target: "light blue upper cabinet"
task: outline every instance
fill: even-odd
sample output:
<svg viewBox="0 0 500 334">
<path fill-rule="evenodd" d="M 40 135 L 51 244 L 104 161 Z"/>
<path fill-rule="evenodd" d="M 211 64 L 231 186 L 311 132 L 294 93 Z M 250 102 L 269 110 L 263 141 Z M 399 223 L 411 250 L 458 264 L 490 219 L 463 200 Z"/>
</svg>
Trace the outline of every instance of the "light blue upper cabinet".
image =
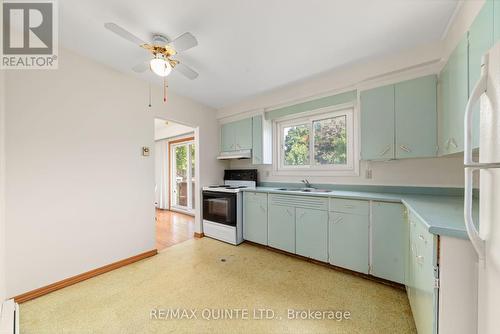
<svg viewBox="0 0 500 334">
<path fill-rule="evenodd" d="M 252 149 L 252 118 L 248 118 L 234 122 L 235 146 L 235 150 Z"/>
<path fill-rule="evenodd" d="M 493 1 L 494 13 L 494 43 L 500 41 L 500 2 L 498 1 Z"/>
<path fill-rule="evenodd" d="M 268 210 L 267 193 L 244 192 L 243 195 L 244 200 L 243 203 L 243 235 L 244 239 L 261 244 L 267 245 L 268 231 L 268 221 L 267 212 Z"/>
<path fill-rule="evenodd" d="M 374 276 L 403 284 L 405 283 L 405 257 L 408 247 L 408 232 L 406 223 L 404 217 L 404 209 L 403 205 L 396 203 L 373 202 L 372 207 L 372 273 Z"/>
<path fill-rule="evenodd" d="M 230 151 L 234 151 L 252 148 L 252 128 L 253 126 L 252 122 L 252 118 L 246 118 L 238 121 L 227 123 L 221 125 L 221 151 L 226 152 Z"/>
<path fill-rule="evenodd" d="M 361 158 L 364 160 L 382 160 L 394 158 L 394 113 L 395 109 L 394 102 L 394 85 L 389 85 L 361 92 L 360 98 L 361 100 Z"/>
<path fill-rule="evenodd" d="M 439 146 L 441 155 L 451 154 L 463 151 L 464 144 L 463 139 L 464 110 L 468 100 L 468 39 L 465 35 L 460 41 L 448 60 L 449 61 L 440 75 L 441 107 L 441 117 L 439 125 Z"/>
<path fill-rule="evenodd" d="M 296 253 L 300 255 L 315 259 L 320 261 L 327 262 L 328 260 L 328 212 L 324 211 L 302 208 L 296 208 Z"/>
<path fill-rule="evenodd" d="M 494 1 L 490 1 L 488 0 L 476 17 L 469 31 L 469 55 L 468 59 L 469 79 L 469 93 L 470 93 L 479 79 L 480 75 L 480 69 L 482 56 L 494 45 Z M 474 107 L 473 132 L 473 147 L 478 147 L 479 143 L 479 103 Z M 495 6 L 500 6 L 498 2 Z"/>
<path fill-rule="evenodd" d="M 226 152 L 234 150 L 234 127 L 232 123 L 221 124 L 221 150 L 222 152 Z"/>
<path fill-rule="evenodd" d="M 397 83 L 395 86 L 395 99 L 396 159 L 422 157 L 429 157 L 436 156 L 437 152 L 437 79 L 435 75 L 433 75 Z"/>
<path fill-rule="evenodd" d="M 252 137 L 252 164 L 262 164 L 263 162 L 263 116 L 261 115 L 252 117 L 252 122 L 253 123 L 252 130 L 253 132 Z"/>
</svg>

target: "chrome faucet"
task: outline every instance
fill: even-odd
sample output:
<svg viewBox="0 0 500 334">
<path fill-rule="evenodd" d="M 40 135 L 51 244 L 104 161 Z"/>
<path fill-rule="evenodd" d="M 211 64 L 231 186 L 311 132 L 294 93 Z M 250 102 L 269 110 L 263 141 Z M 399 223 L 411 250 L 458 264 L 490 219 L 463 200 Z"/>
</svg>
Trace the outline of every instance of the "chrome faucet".
<svg viewBox="0 0 500 334">
<path fill-rule="evenodd" d="M 307 188 L 312 188 L 312 185 L 310 183 L 307 179 L 301 180 L 302 184 L 303 182 L 305 186 Z"/>
</svg>

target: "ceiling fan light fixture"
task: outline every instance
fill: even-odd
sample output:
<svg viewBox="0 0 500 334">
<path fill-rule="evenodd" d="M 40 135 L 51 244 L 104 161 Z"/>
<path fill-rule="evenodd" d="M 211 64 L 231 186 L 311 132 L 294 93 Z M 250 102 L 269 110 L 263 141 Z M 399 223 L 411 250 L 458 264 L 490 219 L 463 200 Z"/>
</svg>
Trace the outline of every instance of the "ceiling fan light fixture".
<svg viewBox="0 0 500 334">
<path fill-rule="evenodd" d="M 164 57 L 162 56 L 157 56 L 150 60 L 150 67 L 153 72 L 157 75 L 161 77 L 165 77 L 169 75 L 172 71 L 172 67 L 168 60 L 164 59 Z"/>
</svg>

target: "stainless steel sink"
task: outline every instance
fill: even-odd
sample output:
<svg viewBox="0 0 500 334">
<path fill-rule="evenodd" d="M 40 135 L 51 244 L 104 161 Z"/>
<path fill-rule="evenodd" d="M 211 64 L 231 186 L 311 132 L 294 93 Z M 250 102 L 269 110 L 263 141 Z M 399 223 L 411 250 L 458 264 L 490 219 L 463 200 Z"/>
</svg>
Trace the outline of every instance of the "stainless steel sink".
<svg viewBox="0 0 500 334">
<path fill-rule="evenodd" d="M 276 190 L 284 191 L 303 192 L 310 193 L 314 193 L 316 192 L 321 193 L 325 193 L 333 191 L 331 190 L 326 189 L 310 188 L 279 188 Z"/>
</svg>

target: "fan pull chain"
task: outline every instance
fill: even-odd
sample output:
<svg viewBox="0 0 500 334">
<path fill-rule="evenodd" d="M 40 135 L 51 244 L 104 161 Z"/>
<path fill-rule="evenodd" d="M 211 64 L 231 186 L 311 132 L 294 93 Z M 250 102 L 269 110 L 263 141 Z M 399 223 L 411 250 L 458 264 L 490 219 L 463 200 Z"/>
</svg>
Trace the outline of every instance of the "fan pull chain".
<svg viewBox="0 0 500 334">
<path fill-rule="evenodd" d="M 151 108 L 152 106 L 152 94 L 151 89 L 151 85 L 149 82 L 149 102 L 148 107 Z"/>
<path fill-rule="evenodd" d="M 166 77 L 164 77 L 164 103 L 168 102 L 167 101 L 167 86 L 168 88 Z"/>
</svg>

